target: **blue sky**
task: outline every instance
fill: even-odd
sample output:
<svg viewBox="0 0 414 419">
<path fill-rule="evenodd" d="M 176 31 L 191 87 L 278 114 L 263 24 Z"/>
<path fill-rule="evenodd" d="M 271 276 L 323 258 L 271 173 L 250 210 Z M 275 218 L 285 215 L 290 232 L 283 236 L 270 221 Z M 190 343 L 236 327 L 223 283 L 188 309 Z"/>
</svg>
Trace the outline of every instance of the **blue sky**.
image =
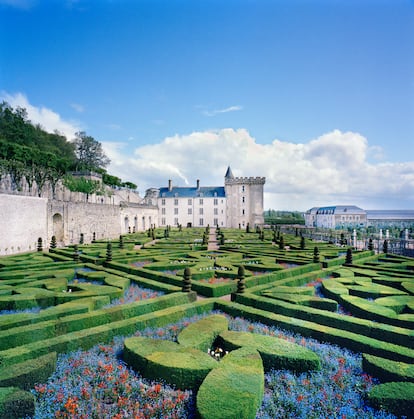
<svg viewBox="0 0 414 419">
<path fill-rule="evenodd" d="M 227 164 L 240 176 L 266 176 L 265 203 L 266 208 L 304 210 L 315 205 L 356 204 L 366 208 L 414 208 L 414 2 L 410 0 L 166 0 L 94 1 L 0 0 L 0 94 L 2 99 L 28 109 L 30 119 L 50 130 L 57 129 L 69 136 L 81 129 L 101 142 L 112 161 L 109 172 L 138 184 L 141 195 L 150 186 L 164 186 L 170 177 L 176 185 L 193 184 L 198 177 L 205 185 L 222 184 Z"/>
</svg>

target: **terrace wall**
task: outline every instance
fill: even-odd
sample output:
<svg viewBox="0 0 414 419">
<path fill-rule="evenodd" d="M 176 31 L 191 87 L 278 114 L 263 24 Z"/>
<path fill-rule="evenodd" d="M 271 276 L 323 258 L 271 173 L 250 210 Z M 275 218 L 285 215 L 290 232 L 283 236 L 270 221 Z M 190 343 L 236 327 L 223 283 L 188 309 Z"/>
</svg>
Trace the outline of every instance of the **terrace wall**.
<svg viewBox="0 0 414 419">
<path fill-rule="evenodd" d="M 48 199 L 26 196 L 0 194 L 0 255 L 4 255 L 35 250 L 37 246 L 38 237 L 47 238 L 47 207 Z"/>
<path fill-rule="evenodd" d="M 57 237 L 58 245 L 66 245 L 80 242 L 81 232 L 84 237 L 84 243 L 92 242 L 94 231 L 96 240 L 109 238 L 113 239 L 129 232 L 146 230 L 158 221 L 158 212 L 156 207 L 135 204 L 127 205 L 112 205 L 81 202 L 61 201 L 29 196 L 0 194 L 0 256 L 36 250 L 38 237 L 43 239 L 43 249 L 48 248 L 53 234 Z"/>
</svg>

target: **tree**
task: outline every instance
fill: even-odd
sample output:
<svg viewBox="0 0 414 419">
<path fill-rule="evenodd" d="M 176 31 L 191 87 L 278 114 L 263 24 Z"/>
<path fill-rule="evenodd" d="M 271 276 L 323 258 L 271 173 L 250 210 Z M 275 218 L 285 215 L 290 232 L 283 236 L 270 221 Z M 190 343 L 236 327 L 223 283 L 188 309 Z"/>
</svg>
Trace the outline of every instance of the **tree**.
<svg viewBox="0 0 414 419">
<path fill-rule="evenodd" d="M 90 194 L 97 193 L 104 193 L 102 189 L 102 184 L 98 181 L 87 179 L 83 176 L 79 177 L 76 177 L 69 175 L 64 178 L 63 184 L 71 191 L 74 192 L 81 192 L 87 195 L 86 199 L 88 200 Z"/>
<path fill-rule="evenodd" d="M 102 148 L 102 144 L 93 138 L 94 137 L 89 136 L 84 132 L 77 132 L 76 137 L 74 141 L 75 147 L 75 151 L 77 159 L 76 165 L 78 170 L 86 170 L 95 171 L 105 167 L 110 163 L 110 159 L 106 156 Z"/>
</svg>

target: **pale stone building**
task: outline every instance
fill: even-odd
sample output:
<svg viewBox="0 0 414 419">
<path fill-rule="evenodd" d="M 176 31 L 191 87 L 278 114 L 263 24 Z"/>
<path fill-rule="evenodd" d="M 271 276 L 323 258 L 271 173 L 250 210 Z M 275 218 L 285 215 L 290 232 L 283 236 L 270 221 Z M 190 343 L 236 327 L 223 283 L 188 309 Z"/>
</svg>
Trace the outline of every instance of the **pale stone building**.
<svg viewBox="0 0 414 419">
<path fill-rule="evenodd" d="M 244 227 L 248 224 L 253 227 L 264 223 L 263 212 L 263 186 L 265 182 L 265 177 L 234 177 L 230 167 L 228 167 L 224 180 L 224 186 L 201 186 L 199 179 L 194 187 L 181 187 L 173 186 L 170 179 L 167 187 L 162 187 L 158 189 L 152 188 L 147 190 L 145 200 L 154 204 L 154 200 L 157 199 L 158 209 L 158 223 L 160 227 L 177 225 L 197 227 L 213 226 L 239 228 Z"/>
<path fill-rule="evenodd" d="M 305 214 L 305 225 L 308 227 L 315 227 L 332 229 L 341 228 L 352 228 L 363 227 L 367 225 L 367 212 L 359 207 L 352 205 L 336 205 L 338 206 L 318 207 L 314 207 L 308 210 Z"/>
</svg>

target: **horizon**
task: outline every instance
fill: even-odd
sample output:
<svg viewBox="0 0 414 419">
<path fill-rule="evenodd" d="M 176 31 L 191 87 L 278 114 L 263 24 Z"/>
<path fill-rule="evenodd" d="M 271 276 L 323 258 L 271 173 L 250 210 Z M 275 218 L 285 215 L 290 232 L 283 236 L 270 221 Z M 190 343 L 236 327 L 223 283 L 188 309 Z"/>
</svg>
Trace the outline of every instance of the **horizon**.
<svg viewBox="0 0 414 419">
<path fill-rule="evenodd" d="M 410 0 L 274 0 L 207 1 L 126 0 L 115 2 L 108 0 L 0 0 L 0 98 L 13 106 L 26 108 L 30 120 L 50 132 L 57 130 L 71 140 L 77 131 L 84 131 L 100 142 L 111 163 L 107 169 L 109 173 L 136 184 L 142 196 L 149 187 L 162 187 L 170 178 L 174 184 L 191 185 L 198 179 L 204 184 L 221 185 L 228 165 L 237 177 L 266 177 L 264 188 L 264 207 L 303 212 L 313 207 L 336 205 L 346 202 L 360 207 L 409 210 L 414 208 L 414 43 L 414 2 Z"/>
</svg>

